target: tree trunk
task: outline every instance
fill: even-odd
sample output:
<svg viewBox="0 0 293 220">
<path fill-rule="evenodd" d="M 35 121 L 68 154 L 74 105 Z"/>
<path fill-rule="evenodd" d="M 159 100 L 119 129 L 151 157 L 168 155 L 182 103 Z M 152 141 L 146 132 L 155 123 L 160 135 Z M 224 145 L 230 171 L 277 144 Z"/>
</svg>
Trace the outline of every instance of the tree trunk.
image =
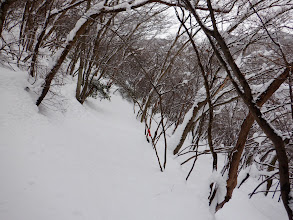
<svg viewBox="0 0 293 220">
<path fill-rule="evenodd" d="M 220 209 L 231 199 L 232 195 L 233 192 L 237 185 L 238 169 L 240 161 L 245 145 L 248 135 L 249 132 L 254 122 L 254 118 L 252 114 L 249 111 L 249 113 L 243 122 L 241 126 L 241 129 L 239 133 L 237 142 L 233 150 L 229 159 L 229 167 L 227 185 L 226 187 L 227 189 L 226 195 L 224 201 L 218 204 L 216 208 L 216 212 Z M 277 77 L 274 81 L 259 97 L 256 104 L 260 107 L 267 101 L 286 79 L 289 73 L 289 68 L 286 68 L 284 72 Z"/>
<path fill-rule="evenodd" d="M 42 30 L 37 40 L 33 53 L 31 63 L 30 69 L 30 73 L 29 73 L 31 77 L 34 77 L 35 75 L 35 69 L 37 62 L 37 58 L 39 53 L 39 49 L 42 43 L 43 38 L 45 34 L 48 24 L 50 20 L 50 12 L 47 12 L 46 18 L 43 25 Z M 49 4 L 47 1 L 45 4 Z"/>
<path fill-rule="evenodd" d="M 179 142 L 173 152 L 174 155 L 178 153 L 182 146 L 185 141 L 188 134 L 191 130 L 193 126 L 194 122 L 194 120 L 196 117 L 199 109 L 203 107 L 207 102 L 207 99 L 205 99 L 205 100 L 199 103 L 195 106 L 194 105 L 192 116 L 186 125 L 182 134 Z"/>
<path fill-rule="evenodd" d="M 81 89 L 83 78 L 82 80 L 83 66 L 83 62 L 82 58 L 80 58 L 80 62 L 78 72 L 78 77 L 76 91 L 76 98 L 80 103 L 81 95 Z"/>
<path fill-rule="evenodd" d="M 17 0 L 4 0 L 4 2 L 3 0 L 1 4 L 0 2 L 0 37 L 2 34 L 3 28 L 7 13 L 8 10 L 11 5 L 12 4 Z"/>
<path fill-rule="evenodd" d="M 39 106 L 47 94 L 50 88 L 51 83 L 57 72 L 61 66 L 66 57 L 77 40 L 79 36 L 83 34 L 85 31 L 87 27 L 92 21 L 92 20 L 96 18 L 99 14 L 95 14 L 87 18 L 87 19 L 78 29 L 75 34 L 72 40 L 68 41 L 65 47 L 62 51 L 60 56 L 58 58 L 53 67 L 46 77 L 42 92 L 36 103 L 37 106 Z M 71 34 L 70 32 L 69 35 Z"/>
</svg>

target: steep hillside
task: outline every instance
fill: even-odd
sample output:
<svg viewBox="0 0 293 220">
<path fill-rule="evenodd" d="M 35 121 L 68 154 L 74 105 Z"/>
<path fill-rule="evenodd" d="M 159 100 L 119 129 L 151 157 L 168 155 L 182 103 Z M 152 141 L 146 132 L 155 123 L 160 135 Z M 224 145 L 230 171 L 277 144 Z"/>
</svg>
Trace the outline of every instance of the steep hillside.
<svg viewBox="0 0 293 220">
<path fill-rule="evenodd" d="M 27 81 L 27 73 L 0 69 L 0 76 L 0 184 L 0 219 L 7 220 L 72 220 L 76 219 L 93 220 L 198 220 L 232 220 L 248 219 L 252 220 L 279 219 L 287 219 L 286 214 L 281 204 L 273 200 L 257 195 L 249 200 L 247 194 L 258 184 L 254 183 L 248 183 L 236 191 L 233 200 L 214 216 L 210 211 L 208 204 L 208 199 L 211 161 L 209 157 L 202 158 L 198 161 L 189 181 L 185 182 L 186 172 L 185 168 L 180 167 L 179 162 L 171 156 L 171 151 L 168 158 L 167 169 L 164 173 L 160 172 L 152 146 L 146 142 L 144 135 L 144 128 L 135 118 L 132 105 L 114 94 L 110 102 L 90 99 L 81 106 L 74 98 L 74 85 L 70 78 L 65 79 L 66 84 L 62 89 L 62 96 L 55 97 L 51 104 L 38 108 L 35 104 L 36 97 L 30 85 Z"/>
</svg>

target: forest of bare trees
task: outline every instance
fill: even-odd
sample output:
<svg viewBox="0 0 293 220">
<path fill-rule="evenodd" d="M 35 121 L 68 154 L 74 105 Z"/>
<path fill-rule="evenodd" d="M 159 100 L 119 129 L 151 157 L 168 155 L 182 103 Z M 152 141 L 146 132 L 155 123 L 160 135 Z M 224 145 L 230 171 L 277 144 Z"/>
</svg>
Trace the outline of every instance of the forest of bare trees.
<svg viewBox="0 0 293 220">
<path fill-rule="evenodd" d="M 217 181 L 211 183 L 209 202 L 215 212 L 222 208 L 232 198 L 234 189 L 245 183 L 246 179 L 251 178 L 248 172 L 245 179 L 239 179 L 239 173 L 252 165 L 258 169 L 260 183 L 250 195 L 261 193 L 273 197 L 279 196 L 283 203 L 289 219 L 293 219 L 293 161 L 293 94 L 292 90 L 293 64 L 293 21 L 292 17 L 293 4 L 290 0 L 131 0 L 2 0 L 0 4 L 0 63 L 9 68 L 15 65 L 28 72 L 28 77 L 37 96 L 36 105 L 48 106 L 52 96 L 56 95 L 55 87 L 60 86 L 62 77 L 71 76 L 76 80 L 76 99 L 82 104 L 90 97 L 109 98 L 109 89 L 113 86 L 127 99 L 133 102 L 137 109 L 137 117 L 145 126 L 146 138 L 153 146 L 161 172 L 168 168 L 167 151 L 171 149 L 183 166 L 190 166 L 189 178 L 199 156 L 209 154 L 213 159 L 210 172 L 219 172 L 226 181 L 226 196 L 219 198 L 218 193 L 220 185 Z M 225 164 L 218 163 L 218 156 L 226 157 Z M 173 23 L 178 29 L 174 31 Z M 156 149 L 163 146 L 163 150 Z"/>
</svg>

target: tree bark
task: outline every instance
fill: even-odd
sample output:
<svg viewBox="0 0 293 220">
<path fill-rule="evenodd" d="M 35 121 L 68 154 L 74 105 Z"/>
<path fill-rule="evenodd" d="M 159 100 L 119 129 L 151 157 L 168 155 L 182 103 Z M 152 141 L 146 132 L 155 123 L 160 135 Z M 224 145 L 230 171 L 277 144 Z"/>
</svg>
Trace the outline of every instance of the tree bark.
<svg viewBox="0 0 293 220">
<path fill-rule="evenodd" d="M 82 80 L 83 66 L 83 60 L 84 59 L 80 58 L 80 62 L 78 72 L 78 77 L 76 91 L 76 98 L 80 103 L 81 101 L 81 89 L 83 78 Z"/>
<path fill-rule="evenodd" d="M 193 126 L 194 122 L 194 120 L 196 117 L 199 109 L 203 107 L 207 102 L 207 99 L 205 99 L 205 100 L 199 103 L 197 104 L 199 105 L 194 106 L 192 116 L 186 125 L 182 134 L 179 142 L 173 152 L 174 155 L 178 153 L 182 146 L 185 141 L 188 134 L 191 130 Z"/>
<path fill-rule="evenodd" d="M 217 211 L 220 209 L 231 199 L 233 192 L 237 185 L 238 169 L 240 161 L 245 145 L 248 135 L 249 132 L 255 120 L 252 114 L 249 111 L 249 113 L 243 122 L 241 126 L 241 129 L 239 133 L 237 142 L 233 150 L 229 159 L 229 167 L 227 184 L 226 188 L 227 190 L 226 195 L 224 201 L 223 201 L 217 205 L 216 210 Z M 262 93 L 257 100 L 257 106 L 261 107 L 273 94 L 274 92 L 278 90 L 278 89 L 288 76 L 289 72 L 289 68 L 286 68 L 285 71 L 276 78 L 270 86 L 263 92 Z"/>
<path fill-rule="evenodd" d="M 81 35 L 84 33 L 87 27 L 92 21 L 92 20 L 96 18 L 99 14 L 95 14 L 91 16 L 81 25 L 72 39 L 72 40 L 67 43 L 61 54 L 57 60 L 55 64 L 51 70 L 46 77 L 45 80 L 44 86 L 41 94 L 36 103 L 37 106 L 39 106 L 47 94 L 50 88 L 51 83 L 57 72 L 60 68 L 63 62 L 73 46 L 79 37 Z"/>
</svg>

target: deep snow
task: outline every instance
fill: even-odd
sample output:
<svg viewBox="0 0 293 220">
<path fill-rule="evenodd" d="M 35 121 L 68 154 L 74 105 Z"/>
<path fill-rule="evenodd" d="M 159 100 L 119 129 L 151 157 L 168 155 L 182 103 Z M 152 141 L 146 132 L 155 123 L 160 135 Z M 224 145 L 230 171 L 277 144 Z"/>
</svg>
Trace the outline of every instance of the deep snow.
<svg viewBox="0 0 293 220">
<path fill-rule="evenodd" d="M 0 215 L 0 220 L 72 220 L 76 219 L 91 220 L 207 220 L 233 220 L 237 219 L 264 220 L 287 219 L 282 204 L 261 195 L 248 199 L 248 193 L 256 186 L 256 182 L 249 182 L 235 192 L 232 200 L 221 210 L 216 215 L 212 214 L 208 205 L 209 181 L 211 174 L 211 158 L 207 157 L 199 159 L 189 181 L 185 183 L 185 177 L 190 166 L 180 167 L 178 160 L 169 155 L 167 165 L 167 169 L 164 173 L 160 172 L 153 149 L 144 136 L 144 127 L 135 118 L 133 106 L 117 95 L 112 95 L 111 102 L 90 99 L 82 106 L 74 98 L 74 83 L 70 78 L 65 79 L 66 84 L 62 89 L 63 97 L 55 97 L 56 101 L 54 106 L 43 106 L 39 108 L 34 104 L 36 99 L 33 89 L 24 89 L 31 86 L 27 81 L 27 74 L 23 72 L 16 72 L 4 69 L 0 69 Z"/>
</svg>

